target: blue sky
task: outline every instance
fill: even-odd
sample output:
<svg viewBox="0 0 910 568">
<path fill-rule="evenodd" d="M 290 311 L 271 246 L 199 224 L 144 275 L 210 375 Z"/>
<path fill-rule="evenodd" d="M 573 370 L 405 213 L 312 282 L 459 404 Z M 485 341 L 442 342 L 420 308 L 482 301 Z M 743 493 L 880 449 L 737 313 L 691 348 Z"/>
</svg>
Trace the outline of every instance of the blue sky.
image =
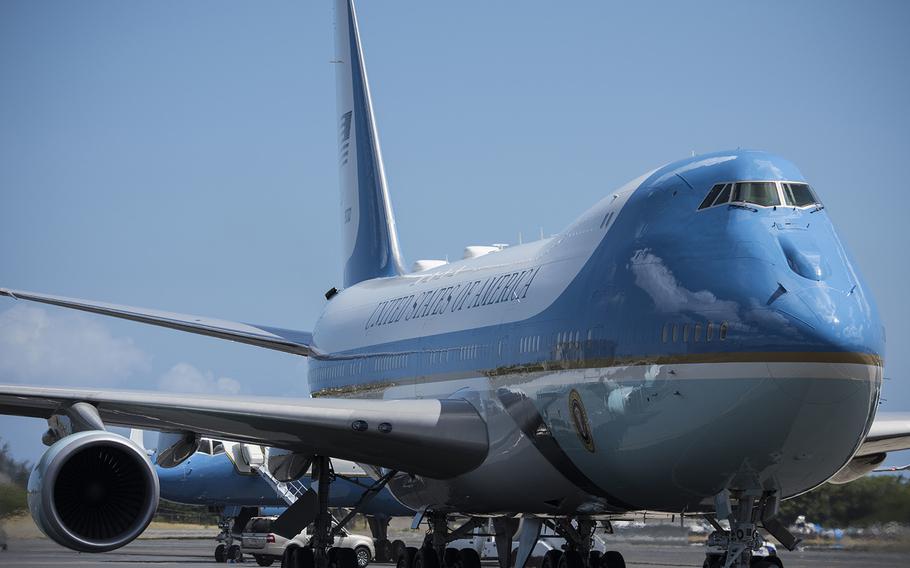
<svg viewBox="0 0 910 568">
<path fill-rule="evenodd" d="M 504 242 L 555 232 L 608 192 L 651 168 L 699 152 L 744 147 L 767 149 L 793 160 L 816 188 L 877 298 L 889 336 L 883 409 L 910 411 L 910 317 L 904 292 L 909 275 L 905 161 L 910 154 L 910 6 L 905 2 L 580 2 L 576 3 L 463 1 L 456 4 L 364 1 L 357 4 L 389 181 L 405 259 L 459 257 L 465 245 Z M 331 2 L 256 2 L 39 2 L 6 0 L 0 11 L 0 285 L 308 330 L 323 306 L 323 292 L 341 281 L 340 234 L 335 155 L 335 109 Z M 280 395 L 305 395 L 305 361 L 293 356 L 125 322 L 0 299 L 0 381 Z M 42 421 L 0 416 L 0 434 L 21 458 L 37 459 Z"/>
</svg>

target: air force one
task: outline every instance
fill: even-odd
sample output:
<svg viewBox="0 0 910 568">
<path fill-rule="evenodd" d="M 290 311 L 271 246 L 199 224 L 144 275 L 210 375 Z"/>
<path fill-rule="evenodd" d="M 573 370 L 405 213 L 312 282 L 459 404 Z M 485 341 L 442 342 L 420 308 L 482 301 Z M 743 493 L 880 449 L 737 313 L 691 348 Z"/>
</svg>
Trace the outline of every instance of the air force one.
<svg viewBox="0 0 910 568">
<path fill-rule="evenodd" d="M 336 0 L 339 159 L 344 247 L 343 287 L 332 291 L 311 333 L 6 289 L 3 295 L 207 335 L 308 357 L 311 399 L 249 398 L 10 385 L 0 385 L 0 412 L 49 419 L 48 448 L 29 481 L 29 504 L 35 520 L 50 538 L 77 551 L 105 551 L 127 544 L 147 527 L 159 499 L 158 479 L 146 456 L 128 440 L 105 430 L 111 424 L 173 432 L 175 464 L 204 436 L 283 448 L 268 468 L 290 479 L 312 465 L 320 495 L 287 510 L 315 524 L 311 546 L 286 552 L 286 566 L 354 568 L 354 558 L 330 547 L 332 524 L 327 508 L 331 457 L 362 463 L 406 506 L 423 512 L 430 529 L 424 546 L 399 557 L 399 566 L 478 568 L 476 555 L 446 546 L 492 516 L 499 538 L 519 537 L 516 566 L 523 567 L 544 523 L 566 538 L 566 549 L 544 559 L 548 567 L 623 567 L 620 554 L 589 555 L 590 536 L 598 521 L 636 509 L 708 516 L 728 554 L 705 561 L 708 566 L 748 566 L 762 528 L 790 548 L 796 543 L 776 517 L 779 502 L 829 481 L 846 482 L 874 469 L 888 452 L 910 448 L 910 415 L 877 415 L 886 336 L 872 297 L 816 194 L 793 163 L 767 152 L 739 150 L 701 155 L 659 167 L 610 192 L 557 235 L 515 247 L 471 247 L 459 262 L 420 262 L 409 272 L 402 259 L 386 182 L 354 8 L 350 0 Z M 757 559 L 753 566 L 782 566 L 779 559 Z M 469 520 L 458 528 L 449 527 L 455 513 Z"/>
</svg>

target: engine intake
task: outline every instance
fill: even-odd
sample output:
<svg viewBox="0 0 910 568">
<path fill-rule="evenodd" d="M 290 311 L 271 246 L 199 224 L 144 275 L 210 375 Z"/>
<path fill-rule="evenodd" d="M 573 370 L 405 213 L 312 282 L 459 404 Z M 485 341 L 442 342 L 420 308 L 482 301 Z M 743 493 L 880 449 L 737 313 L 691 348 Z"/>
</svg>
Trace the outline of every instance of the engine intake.
<svg viewBox="0 0 910 568">
<path fill-rule="evenodd" d="M 152 520 L 159 502 L 159 485 L 155 470 L 145 453 L 126 438 L 106 431 L 86 431 L 67 436 L 50 447 L 33 470 L 28 483 L 28 504 L 35 522 L 47 536 L 59 544 L 80 552 L 104 552 L 124 546 L 140 535 Z"/>
</svg>

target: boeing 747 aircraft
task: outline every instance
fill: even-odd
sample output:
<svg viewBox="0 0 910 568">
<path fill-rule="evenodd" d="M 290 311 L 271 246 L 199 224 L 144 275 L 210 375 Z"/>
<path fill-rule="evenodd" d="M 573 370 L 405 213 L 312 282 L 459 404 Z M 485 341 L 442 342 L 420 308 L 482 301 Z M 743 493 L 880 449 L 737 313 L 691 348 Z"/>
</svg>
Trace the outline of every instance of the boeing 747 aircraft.
<svg viewBox="0 0 910 568">
<path fill-rule="evenodd" d="M 422 512 L 431 529 L 423 546 L 399 557 L 399 568 L 479 568 L 476 552 L 446 546 L 491 518 L 503 543 L 520 533 L 516 567 L 523 568 L 544 523 L 566 538 L 567 547 L 543 559 L 546 568 L 624 567 L 621 554 L 588 555 L 595 523 L 636 509 L 708 516 L 728 553 L 706 559 L 706 566 L 748 566 L 762 528 L 790 549 L 796 542 L 776 518 L 779 502 L 829 481 L 846 482 L 870 471 L 891 451 L 910 448 L 910 416 L 877 416 L 886 338 L 873 299 L 826 213 L 819 193 L 790 161 L 765 151 L 720 151 L 664 165 L 610 191 L 557 235 L 519 246 L 470 250 L 464 260 L 406 271 L 390 202 L 352 0 L 336 0 L 338 154 L 344 258 L 342 288 L 328 292 L 321 316 L 307 332 L 5 289 L 0 294 L 230 340 L 307 357 L 311 399 L 257 398 L 0 385 L 0 412 L 49 419 L 48 448 L 29 481 L 30 512 L 49 538 L 78 551 L 106 551 L 128 544 L 148 526 L 159 499 L 158 478 L 145 453 L 128 440 L 105 430 L 111 424 L 173 432 L 172 465 L 191 455 L 202 436 L 282 448 L 267 464 L 276 477 L 293 479 L 311 466 L 318 481 L 318 498 L 300 500 L 284 514 L 315 524 L 310 547 L 287 549 L 285 567 L 355 568 L 351 551 L 331 549 L 332 521 L 328 511 L 332 457 L 354 461 L 375 472 L 377 482 L 365 499 L 386 485 L 403 504 Z M 455 512 L 470 519 L 460 527 L 449 526 Z M 783 566 L 779 559 L 759 559 L 753 566 Z"/>
</svg>

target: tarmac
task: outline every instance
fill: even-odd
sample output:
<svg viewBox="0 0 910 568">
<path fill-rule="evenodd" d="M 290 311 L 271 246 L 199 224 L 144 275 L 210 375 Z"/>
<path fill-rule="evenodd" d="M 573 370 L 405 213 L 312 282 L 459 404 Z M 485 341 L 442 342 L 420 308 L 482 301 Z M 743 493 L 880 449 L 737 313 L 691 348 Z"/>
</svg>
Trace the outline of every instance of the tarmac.
<svg viewBox="0 0 910 568">
<path fill-rule="evenodd" d="M 67 566 L 82 568 L 111 568 L 119 566 L 146 568 L 174 568 L 203 565 L 216 565 L 213 556 L 214 540 L 199 538 L 142 538 L 116 551 L 100 554 L 83 554 L 70 551 L 46 539 L 18 539 L 8 542 L 9 549 L 0 553 L 0 566 L 15 568 L 58 568 Z M 910 556 L 905 552 L 825 550 L 806 550 L 779 554 L 786 568 L 842 568 L 861 566 L 865 568 L 892 568 L 910 566 Z M 624 556 L 628 567 L 701 567 L 704 559 L 702 546 L 678 544 L 641 544 L 635 545 L 619 543 L 616 547 Z M 373 567 L 390 568 L 392 564 L 372 563 Z M 484 562 L 484 568 L 495 568 L 496 562 Z M 242 565 L 256 567 L 256 562 L 250 559 Z"/>
</svg>

